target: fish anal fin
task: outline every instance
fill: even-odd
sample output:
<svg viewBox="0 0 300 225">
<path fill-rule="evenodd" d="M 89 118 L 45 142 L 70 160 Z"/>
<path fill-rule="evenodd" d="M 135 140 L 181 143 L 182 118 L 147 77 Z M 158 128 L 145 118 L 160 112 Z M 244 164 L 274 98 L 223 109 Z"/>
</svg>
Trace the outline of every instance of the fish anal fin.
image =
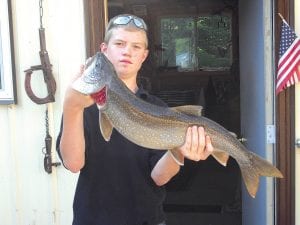
<svg viewBox="0 0 300 225">
<path fill-rule="evenodd" d="M 105 114 L 101 113 L 100 112 L 99 117 L 100 130 L 103 137 L 106 141 L 109 141 L 112 133 L 113 127 L 110 121 Z"/>
<path fill-rule="evenodd" d="M 170 108 L 175 111 L 176 111 L 189 115 L 198 116 L 202 116 L 202 113 L 203 107 L 199 105 L 185 105 L 181 106 L 178 106 Z"/>
<path fill-rule="evenodd" d="M 225 167 L 227 166 L 227 163 L 229 158 L 229 154 L 223 151 L 222 151 L 215 149 L 214 150 L 212 153 L 212 155 L 215 159 L 216 160 L 222 165 Z"/>
</svg>

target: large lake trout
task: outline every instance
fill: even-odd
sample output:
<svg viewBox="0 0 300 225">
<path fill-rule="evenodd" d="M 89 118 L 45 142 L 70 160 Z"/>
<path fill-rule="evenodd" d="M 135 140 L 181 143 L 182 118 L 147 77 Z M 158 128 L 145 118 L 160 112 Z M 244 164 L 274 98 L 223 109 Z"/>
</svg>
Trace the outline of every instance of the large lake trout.
<svg viewBox="0 0 300 225">
<path fill-rule="evenodd" d="M 119 78 L 116 73 L 113 66 L 107 58 L 103 54 L 99 52 L 89 60 L 82 76 L 77 79 L 72 85 L 72 88 L 82 93 L 93 97 L 99 109 L 99 123 L 101 132 L 105 140 L 109 141 L 113 128 L 117 130 L 125 137 L 136 144 L 148 148 L 162 150 L 170 150 L 176 159 L 176 153 L 173 149 L 184 144 L 187 128 L 194 125 L 204 127 L 206 133 L 210 136 L 214 149 L 212 156 L 225 167 L 229 156 L 233 157 L 237 162 L 241 170 L 242 176 L 249 194 L 254 198 L 258 189 L 260 176 L 278 177 L 283 178 L 281 172 L 270 163 L 252 152 L 246 149 L 233 134 L 217 123 L 201 115 L 201 106 L 184 106 L 171 108 L 167 107 L 163 107 L 151 104 L 135 96 Z"/>
</svg>

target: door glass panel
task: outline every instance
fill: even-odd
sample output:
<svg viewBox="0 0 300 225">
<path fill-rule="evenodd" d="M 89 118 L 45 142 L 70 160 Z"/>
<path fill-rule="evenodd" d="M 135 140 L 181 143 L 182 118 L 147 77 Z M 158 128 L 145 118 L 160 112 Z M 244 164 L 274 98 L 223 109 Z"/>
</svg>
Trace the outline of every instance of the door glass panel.
<svg viewBox="0 0 300 225">
<path fill-rule="evenodd" d="M 232 61 L 231 25 L 231 16 L 226 16 L 214 15 L 212 16 L 186 17 L 170 17 L 162 18 L 160 22 L 161 28 L 161 40 L 162 52 L 160 66 L 167 68 L 174 67 L 180 71 L 218 70 L 228 70 L 231 65 Z"/>
</svg>

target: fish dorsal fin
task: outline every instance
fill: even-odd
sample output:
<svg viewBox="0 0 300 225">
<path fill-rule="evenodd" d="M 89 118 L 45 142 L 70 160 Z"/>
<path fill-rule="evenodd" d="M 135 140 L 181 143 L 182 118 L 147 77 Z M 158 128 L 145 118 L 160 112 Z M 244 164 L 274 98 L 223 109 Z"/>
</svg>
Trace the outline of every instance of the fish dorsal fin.
<svg viewBox="0 0 300 225">
<path fill-rule="evenodd" d="M 228 160 L 229 158 L 229 154 L 223 151 L 222 151 L 215 149 L 214 150 L 212 153 L 212 156 L 222 165 L 226 167 L 227 165 Z"/>
<path fill-rule="evenodd" d="M 203 107 L 199 105 L 184 105 L 182 106 L 172 107 L 171 109 L 175 111 L 181 112 L 185 114 L 197 116 L 201 116 L 202 114 Z"/>
<path fill-rule="evenodd" d="M 112 133 L 113 127 L 110 121 L 104 113 L 100 113 L 99 116 L 100 131 L 101 131 L 103 138 L 107 141 L 109 141 Z"/>
</svg>

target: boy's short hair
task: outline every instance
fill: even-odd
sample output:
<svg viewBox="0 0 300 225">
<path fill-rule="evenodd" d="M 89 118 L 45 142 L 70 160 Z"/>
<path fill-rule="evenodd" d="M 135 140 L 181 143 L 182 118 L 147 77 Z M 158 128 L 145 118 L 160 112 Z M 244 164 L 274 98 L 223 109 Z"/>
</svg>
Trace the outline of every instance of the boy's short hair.
<svg viewBox="0 0 300 225">
<path fill-rule="evenodd" d="M 134 31 L 144 31 L 146 35 L 146 49 L 148 46 L 147 27 L 147 26 L 143 19 L 134 15 L 128 14 L 122 14 L 117 16 L 116 16 L 111 19 L 110 20 L 106 28 L 104 40 L 105 43 L 108 43 L 111 38 L 113 30 L 116 28 L 124 28 L 125 30 Z"/>
</svg>

